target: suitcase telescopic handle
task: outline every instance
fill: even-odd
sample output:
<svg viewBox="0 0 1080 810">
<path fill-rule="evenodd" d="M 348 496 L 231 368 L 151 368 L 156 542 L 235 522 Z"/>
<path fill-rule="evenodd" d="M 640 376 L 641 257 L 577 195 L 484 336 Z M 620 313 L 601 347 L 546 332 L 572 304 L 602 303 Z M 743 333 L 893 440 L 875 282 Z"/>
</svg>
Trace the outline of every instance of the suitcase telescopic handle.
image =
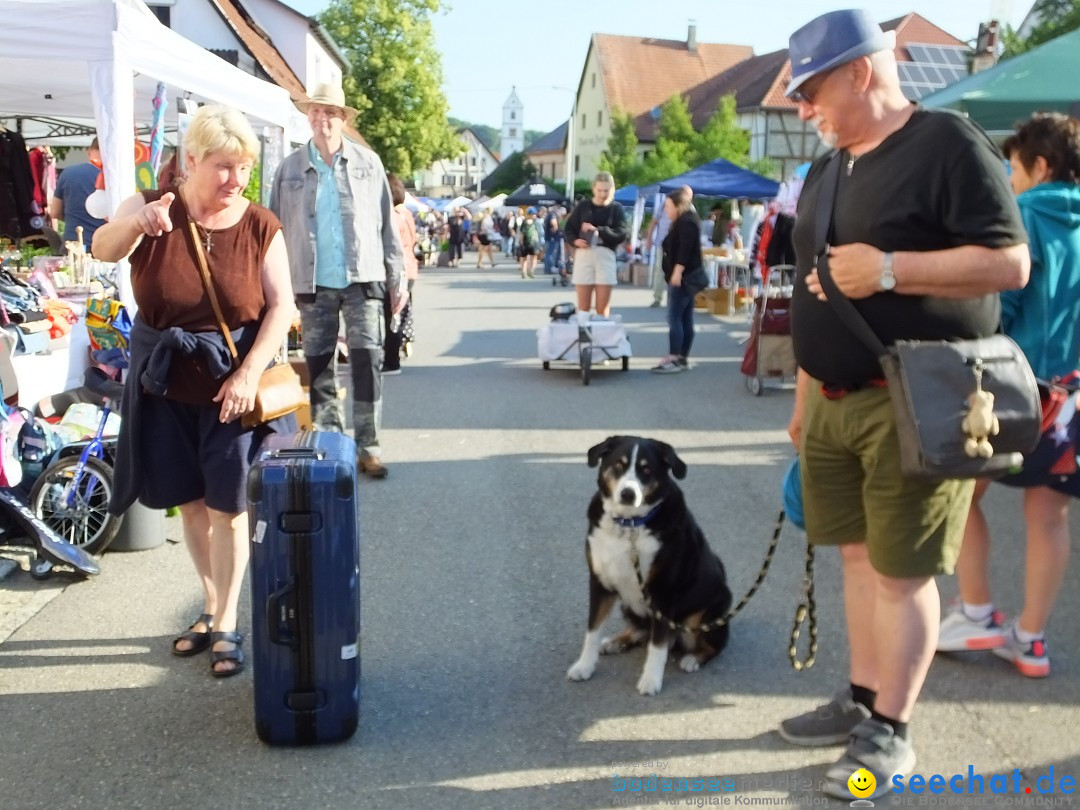
<svg viewBox="0 0 1080 810">
<path fill-rule="evenodd" d="M 295 647 L 298 641 L 294 633 L 290 633 L 288 638 L 282 638 L 280 631 L 283 622 L 288 623 L 292 627 L 292 621 L 289 615 L 289 606 L 288 597 L 296 590 L 296 583 L 293 579 L 288 584 L 271 594 L 267 600 L 266 609 L 266 621 L 269 638 L 272 643 L 286 646 Z"/>
<path fill-rule="evenodd" d="M 312 459 L 321 460 L 325 458 L 325 451 L 319 448 L 293 447 L 272 449 L 267 455 L 271 458 L 291 458 Z"/>
</svg>

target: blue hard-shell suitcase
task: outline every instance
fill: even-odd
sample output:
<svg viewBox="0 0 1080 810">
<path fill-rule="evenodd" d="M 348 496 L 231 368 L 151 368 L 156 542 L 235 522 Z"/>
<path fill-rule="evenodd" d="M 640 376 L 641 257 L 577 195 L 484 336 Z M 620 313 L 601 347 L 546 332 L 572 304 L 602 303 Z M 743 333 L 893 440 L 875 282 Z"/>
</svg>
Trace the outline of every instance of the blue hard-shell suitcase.
<svg viewBox="0 0 1080 810">
<path fill-rule="evenodd" d="M 340 433 L 303 431 L 294 435 L 269 437 L 247 478 L 251 536 L 252 649 L 256 730 L 262 741 L 276 745 L 300 745 L 348 740 L 358 726 L 360 653 L 359 628 L 359 537 L 356 480 L 356 448 L 352 439 Z"/>
</svg>

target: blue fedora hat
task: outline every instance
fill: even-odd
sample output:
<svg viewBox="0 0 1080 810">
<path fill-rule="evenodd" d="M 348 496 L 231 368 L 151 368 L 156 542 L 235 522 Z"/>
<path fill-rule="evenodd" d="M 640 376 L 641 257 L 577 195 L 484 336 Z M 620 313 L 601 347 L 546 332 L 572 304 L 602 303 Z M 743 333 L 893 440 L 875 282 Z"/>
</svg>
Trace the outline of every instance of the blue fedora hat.
<svg viewBox="0 0 1080 810">
<path fill-rule="evenodd" d="M 789 40 L 789 56 L 792 68 L 792 79 L 784 94 L 789 96 L 805 82 L 814 76 L 850 61 L 879 51 L 895 49 L 895 33 L 883 31 L 864 9 L 850 9 L 830 12 L 817 17 L 792 34 Z"/>
</svg>

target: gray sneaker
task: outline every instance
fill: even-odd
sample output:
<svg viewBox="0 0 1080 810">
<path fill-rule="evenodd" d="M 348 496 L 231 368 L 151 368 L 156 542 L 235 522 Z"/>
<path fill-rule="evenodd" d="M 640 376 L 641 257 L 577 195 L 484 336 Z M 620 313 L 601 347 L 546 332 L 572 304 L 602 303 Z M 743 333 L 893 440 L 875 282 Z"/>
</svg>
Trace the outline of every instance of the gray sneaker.
<svg viewBox="0 0 1080 810">
<path fill-rule="evenodd" d="M 897 775 L 907 777 L 915 770 L 916 756 L 909 741 L 895 735 L 891 726 L 871 718 L 861 721 L 852 732 L 849 744 L 842 758 L 828 770 L 822 790 L 828 795 L 845 800 L 853 798 L 866 799 L 875 799 L 888 793 L 893 789 L 892 779 Z M 871 793 L 853 792 L 848 784 L 852 774 L 862 768 L 868 770 L 874 777 L 876 785 Z"/>
<path fill-rule="evenodd" d="M 869 718 L 871 713 L 869 709 L 853 700 L 851 689 L 847 688 L 837 693 L 831 701 L 801 715 L 782 721 L 779 727 L 779 733 L 782 738 L 792 744 L 810 747 L 837 745 L 847 742 L 854 728 L 861 722 Z"/>
</svg>

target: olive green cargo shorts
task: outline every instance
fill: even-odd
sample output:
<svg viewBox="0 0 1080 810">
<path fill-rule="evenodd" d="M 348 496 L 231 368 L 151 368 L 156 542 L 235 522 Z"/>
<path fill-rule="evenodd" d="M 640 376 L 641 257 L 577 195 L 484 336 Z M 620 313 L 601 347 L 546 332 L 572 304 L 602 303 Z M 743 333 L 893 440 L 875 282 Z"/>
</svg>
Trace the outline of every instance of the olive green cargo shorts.
<svg viewBox="0 0 1080 810">
<path fill-rule="evenodd" d="M 903 476 L 900 469 L 900 454 L 893 411 L 887 388 L 866 388 L 833 400 L 825 397 L 818 382 L 811 380 L 803 422 L 801 464 L 807 536 L 814 545 L 836 545 L 866 541 L 872 568 L 890 577 L 907 578 L 952 573 L 962 541 L 974 485 L 972 480 L 921 481 Z"/>
</svg>

